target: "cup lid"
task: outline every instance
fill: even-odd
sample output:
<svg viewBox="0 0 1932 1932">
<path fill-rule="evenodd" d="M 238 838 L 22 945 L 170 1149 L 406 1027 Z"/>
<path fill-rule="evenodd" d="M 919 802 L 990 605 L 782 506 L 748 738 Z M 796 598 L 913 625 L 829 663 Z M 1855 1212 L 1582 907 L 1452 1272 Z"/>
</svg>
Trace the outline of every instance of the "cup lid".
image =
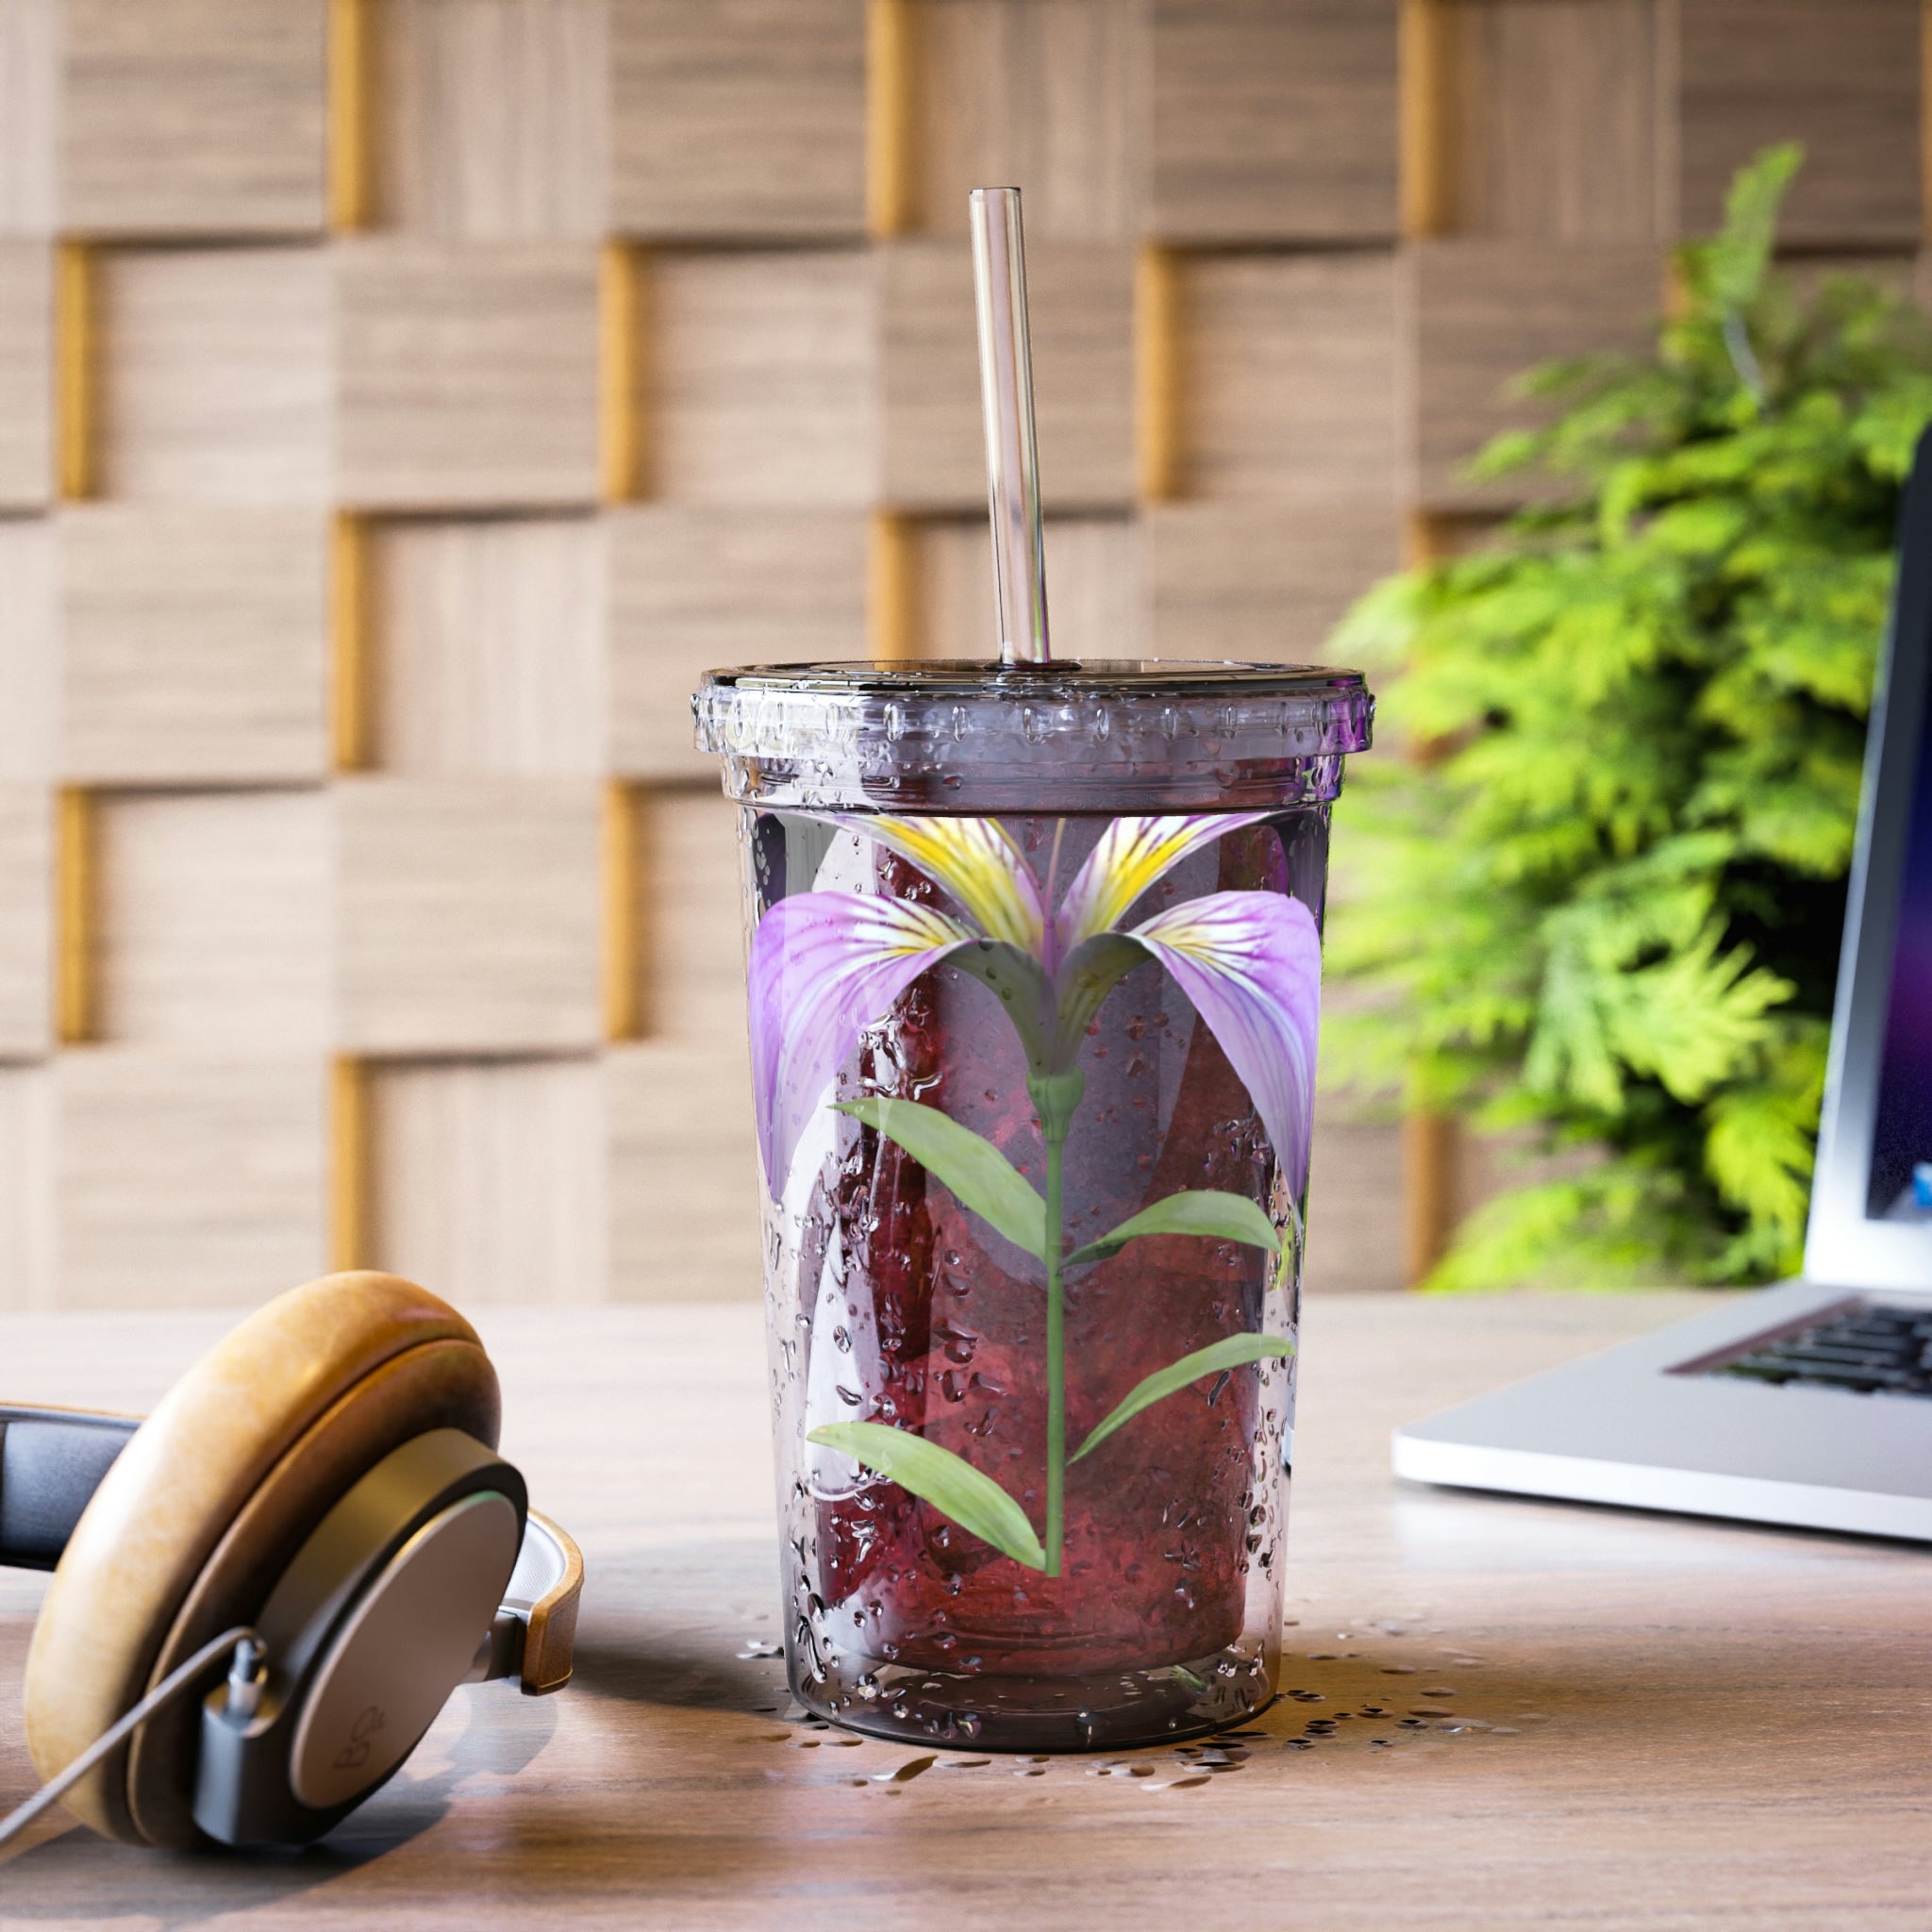
<svg viewBox="0 0 1932 1932">
<path fill-rule="evenodd" d="M 977 659 L 775 665 L 707 672 L 693 699 L 697 746 L 723 758 L 725 792 L 743 801 L 814 808 L 968 811 L 1251 808 L 1321 802 L 1340 791 L 1342 756 L 1370 746 L 1374 702 L 1358 671 L 1271 663 L 1143 659 L 1059 659 L 1041 664 L 995 664 Z"/>
</svg>

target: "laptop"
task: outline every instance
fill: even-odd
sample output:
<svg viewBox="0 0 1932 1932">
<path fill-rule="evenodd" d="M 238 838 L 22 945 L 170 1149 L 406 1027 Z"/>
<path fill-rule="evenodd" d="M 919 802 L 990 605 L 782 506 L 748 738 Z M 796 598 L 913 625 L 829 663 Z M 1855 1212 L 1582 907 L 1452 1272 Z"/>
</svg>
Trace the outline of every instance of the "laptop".
<svg viewBox="0 0 1932 1932">
<path fill-rule="evenodd" d="M 1762 1291 L 1725 1297 L 1709 1312 L 1397 1430 L 1392 1457 L 1396 1475 L 1421 1482 L 1932 1541 L 1932 430 L 1921 440 L 1901 511 L 1898 575 L 1872 714 L 1802 1277 Z"/>
</svg>

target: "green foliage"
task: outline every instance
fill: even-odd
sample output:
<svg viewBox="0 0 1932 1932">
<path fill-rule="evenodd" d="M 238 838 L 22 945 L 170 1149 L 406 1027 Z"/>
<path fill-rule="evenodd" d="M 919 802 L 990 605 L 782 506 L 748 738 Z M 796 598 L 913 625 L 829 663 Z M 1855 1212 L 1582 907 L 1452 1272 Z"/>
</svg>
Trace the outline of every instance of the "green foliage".
<svg viewBox="0 0 1932 1932">
<path fill-rule="evenodd" d="M 1562 409 L 1549 427 L 1498 438 L 1474 465 L 1484 477 L 1540 472 L 1540 498 L 1470 554 L 1400 575 L 1371 591 L 1343 625 L 1337 654 L 1400 669 L 1382 708 L 1390 734 L 1441 756 L 1364 762 L 1337 831 L 1345 911 L 1329 929 L 1329 969 L 1369 994 L 1325 1041 L 1346 1077 L 1401 1088 L 1411 1106 L 1470 1110 L 1483 1126 L 1530 1130 L 1558 1172 L 1497 1198 L 1471 1221 L 1431 1285 L 1468 1289 L 1524 1281 L 1761 1280 L 1797 1264 L 1802 1238 L 1874 660 L 1886 612 L 1897 498 L 1918 430 L 1932 414 L 1932 340 L 1916 310 L 1872 284 L 1834 277 L 1804 290 L 1770 267 L 1777 208 L 1800 155 L 1770 149 L 1737 177 L 1722 235 L 1678 252 L 1676 312 L 1660 323 L 1653 354 L 1551 366 L 1523 385 Z"/>
<path fill-rule="evenodd" d="M 951 1451 L 908 1431 L 867 1421 L 825 1424 L 810 1431 L 807 1440 L 847 1455 L 934 1506 L 965 1529 L 1028 1568 L 1045 1570 L 1047 1555 L 1020 1504 L 1001 1486 Z"/>
<path fill-rule="evenodd" d="M 1126 1422 L 1147 1407 L 1210 1374 L 1219 1374 L 1238 1367 L 1268 1359 L 1284 1359 L 1294 1354 L 1294 1344 L 1284 1339 L 1255 1333 L 1243 1333 L 1224 1338 L 1143 1378 L 1094 1428 L 1070 1460 L 1078 1462 Z"/>
<path fill-rule="evenodd" d="M 1144 1208 L 1099 1239 L 1064 1257 L 1060 1177 L 1065 1140 L 1085 1091 L 1085 1075 L 1071 1069 L 1028 1078 L 1028 1091 L 1040 1111 L 1049 1184 L 1043 1199 L 993 1144 L 931 1106 L 881 1095 L 832 1106 L 902 1146 L 965 1208 L 1045 1264 L 1048 1305 L 1045 1341 L 1050 1392 L 1047 1529 L 1042 1543 L 1017 1500 L 993 1479 L 948 1450 L 895 1426 L 859 1422 L 825 1424 L 808 1432 L 808 1441 L 835 1448 L 929 1503 L 965 1529 L 1028 1567 L 1057 1578 L 1063 1552 L 1064 1471 L 1141 1411 L 1207 1374 L 1293 1353 L 1287 1341 L 1255 1333 L 1226 1337 L 1144 1378 L 1114 1407 L 1071 1459 L 1064 1455 L 1064 1338 L 1057 1305 L 1065 1269 L 1108 1259 L 1134 1239 L 1160 1233 L 1225 1240 L 1279 1254 L 1283 1245 L 1265 1211 L 1248 1198 L 1214 1190 L 1180 1191 Z M 1030 1030 L 1007 1001 L 1004 1006 L 1024 1045 Z"/>
<path fill-rule="evenodd" d="M 1046 1258 L 1046 1208 L 1039 1193 L 991 1143 L 928 1105 L 900 1099 L 879 1097 L 835 1105 L 834 1110 L 843 1112 L 889 1136 L 950 1190 L 963 1206 L 988 1222 L 998 1232 L 1038 1258 Z"/>
<path fill-rule="evenodd" d="M 1107 1259 L 1138 1237 L 1154 1234 L 1187 1234 L 1217 1238 L 1278 1253 L 1282 1244 L 1270 1219 L 1253 1201 L 1225 1191 L 1183 1191 L 1165 1197 L 1119 1224 L 1108 1234 L 1067 1256 L 1066 1267 Z"/>
</svg>

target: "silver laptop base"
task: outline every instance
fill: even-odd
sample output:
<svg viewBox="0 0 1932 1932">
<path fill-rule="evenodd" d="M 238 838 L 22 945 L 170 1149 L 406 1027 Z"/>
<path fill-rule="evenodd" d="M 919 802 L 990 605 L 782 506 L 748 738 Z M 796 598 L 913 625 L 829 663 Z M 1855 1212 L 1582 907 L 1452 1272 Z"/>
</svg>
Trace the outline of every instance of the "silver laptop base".
<svg viewBox="0 0 1932 1932">
<path fill-rule="evenodd" d="M 1397 1430 L 1392 1442 L 1395 1474 L 1423 1482 L 1932 1542 L 1932 1400 L 1765 1382 L 1708 1371 L 1728 1357 L 1859 1296 L 1859 1291 L 1798 1280 L 1750 1294 L 1722 1296 L 1711 1311 Z M 1869 1299 L 1932 1310 L 1932 1294 L 1889 1288 Z"/>
</svg>

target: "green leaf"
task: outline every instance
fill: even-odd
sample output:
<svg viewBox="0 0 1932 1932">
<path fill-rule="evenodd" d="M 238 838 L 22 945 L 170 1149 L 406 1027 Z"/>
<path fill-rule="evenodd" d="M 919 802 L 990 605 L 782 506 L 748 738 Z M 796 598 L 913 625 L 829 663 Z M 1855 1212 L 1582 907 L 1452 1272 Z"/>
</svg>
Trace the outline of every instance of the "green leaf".
<svg viewBox="0 0 1932 1932">
<path fill-rule="evenodd" d="M 1270 1358 L 1285 1358 L 1294 1353 L 1294 1344 L 1285 1339 L 1257 1334 L 1243 1334 L 1227 1338 L 1196 1351 L 1143 1379 L 1090 1434 L 1069 1461 L 1078 1461 L 1130 1419 L 1147 1407 L 1208 1374 Z"/>
<path fill-rule="evenodd" d="M 1044 1571 L 1045 1556 L 1041 1543 L 1018 1502 L 993 1480 L 945 1448 L 905 1431 L 875 1423 L 853 1422 L 824 1425 L 809 1432 L 808 1441 L 842 1452 L 935 1507 L 956 1524 L 1028 1568 Z"/>
<path fill-rule="evenodd" d="M 883 1097 L 836 1104 L 838 1109 L 882 1132 L 911 1155 L 968 1208 L 981 1217 L 1000 1233 L 1043 1261 L 1045 1246 L 1045 1208 L 1041 1197 L 992 1144 L 933 1108 L 916 1102 Z"/>
<path fill-rule="evenodd" d="M 1266 1214 L 1250 1199 L 1223 1191 L 1185 1191 L 1161 1199 L 1067 1257 L 1066 1266 L 1106 1259 L 1138 1236 L 1165 1233 L 1195 1235 L 1237 1241 L 1278 1253 L 1280 1241 Z"/>
</svg>

